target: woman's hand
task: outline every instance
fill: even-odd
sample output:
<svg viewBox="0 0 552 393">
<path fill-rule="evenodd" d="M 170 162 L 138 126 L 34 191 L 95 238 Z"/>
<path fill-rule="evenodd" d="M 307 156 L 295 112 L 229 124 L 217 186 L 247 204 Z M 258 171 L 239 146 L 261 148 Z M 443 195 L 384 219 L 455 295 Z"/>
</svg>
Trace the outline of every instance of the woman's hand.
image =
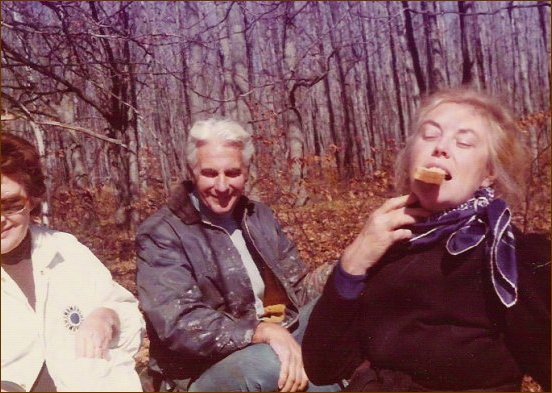
<svg viewBox="0 0 552 393">
<path fill-rule="evenodd" d="M 341 266 L 348 273 L 354 275 L 361 275 L 366 274 L 367 270 L 379 261 L 393 243 L 411 238 L 412 234 L 411 230 L 403 228 L 405 226 L 410 225 L 422 218 L 427 217 L 432 213 L 422 208 L 413 208 L 407 207 L 417 201 L 417 197 L 413 194 L 409 194 L 394 198 L 389 199 L 380 207 L 371 214 L 360 233 L 355 239 L 345 250 L 341 259 Z"/>
<path fill-rule="evenodd" d="M 273 323 L 261 322 L 257 327 L 252 342 L 255 343 L 268 343 L 277 355 L 281 363 L 278 387 L 281 392 L 291 392 L 304 391 L 308 384 L 308 379 L 303 365 L 301 348 L 295 339 L 288 330 L 279 325 Z"/>
<path fill-rule="evenodd" d="M 85 318 L 76 334 L 76 356 L 79 357 L 108 359 L 108 352 L 111 341 L 117 338 L 120 330 L 120 321 L 118 315 L 111 309 L 102 307 L 94 310 Z"/>
</svg>

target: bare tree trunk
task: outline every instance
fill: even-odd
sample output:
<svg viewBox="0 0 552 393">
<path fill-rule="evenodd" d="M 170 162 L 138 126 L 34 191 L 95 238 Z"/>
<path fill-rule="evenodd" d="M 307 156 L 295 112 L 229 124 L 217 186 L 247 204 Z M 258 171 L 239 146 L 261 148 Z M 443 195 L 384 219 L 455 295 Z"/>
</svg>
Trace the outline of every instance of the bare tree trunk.
<svg viewBox="0 0 552 393">
<path fill-rule="evenodd" d="M 467 1 L 458 1 L 457 4 L 459 13 L 459 17 L 461 40 L 462 64 L 462 84 L 468 85 L 471 84 L 473 78 L 472 71 L 473 62 L 470 57 L 469 43 L 468 34 L 466 26 L 466 14 L 468 13 L 469 9 L 473 7 L 473 2 Z"/>
<path fill-rule="evenodd" d="M 53 187 L 53 182 L 51 176 L 46 176 L 45 180 L 46 186 L 46 200 L 42 201 L 41 206 L 41 216 L 40 218 L 42 223 L 47 226 L 50 225 L 51 219 L 51 209 L 50 209 L 52 197 Z M 44 137 L 44 133 L 42 129 L 32 120 L 29 122 L 35 137 L 36 145 L 39 155 L 43 164 L 45 168 L 48 168 L 47 161 L 45 144 Z"/>
<path fill-rule="evenodd" d="M 391 70 L 393 80 L 395 95 L 395 103 L 399 118 L 399 123 L 401 139 L 404 140 L 406 139 L 406 129 L 401 98 L 402 95 L 401 90 L 401 84 L 399 80 L 399 73 L 397 65 L 396 55 L 395 42 L 392 30 L 390 25 L 389 32 L 389 38 L 391 58 L 392 69 Z"/>
<path fill-rule="evenodd" d="M 423 94 L 426 92 L 426 86 L 421 65 L 414 35 L 411 16 L 410 14 L 408 1 L 400 1 L 404 11 L 406 40 L 410 55 L 411 55 L 414 69 L 414 72 L 420 93 Z"/>
<path fill-rule="evenodd" d="M 544 48 L 549 57 L 551 53 L 550 40 L 550 2 L 541 0 L 538 3 L 543 5 L 539 9 L 539 23 L 542 33 L 542 39 Z M 550 61 L 547 61 L 548 70 L 548 80 L 547 85 L 550 85 L 550 81 L 551 67 Z M 548 13 L 545 6 L 548 5 Z"/>
<path fill-rule="evenodd" d="M 189 85 L 192 81 L 192 75 L 190 72 L 189 60 L 188 58 L 191 54 L 186 45 L 183 37 L 179 37 L 179 49 L 178 53 L 181 61 L 181 67 L 180 88 L 178 89 L 180 100 L 178 107 L 178 111 L 182 114 L 182 120 L 183 141 L 187 140 L 188 132 L 193 123 L 192 116 L 193 111 L 191 94 Z M 175 11 L 175 15 L 177 15 L 177 21 L 176 25 L 179 32 L 184 27 L 182 22 L 186 20 L 192 26 L 196 24 L 198 19 L 194 5 L 188 2 L 184 4 L 174 3 Z M 182 156 L 184 153 L 184 143 L 182 143 L 178 151 Z M 187 10 L 186 17 L 182 14 L 184 9 Z"/>
<path fill-rule="evenodd" d="M 428 7 L 428 2 L 422 0 L 421 5 L 422 10 L 425 12 L 423 18 L 426 43 L 427 59 L 428 91 L 433 92 L 444 86 L 445 79 L 443 75 L 444 65 L 443 52 L 441 42 L 438 35 L 437 19 L 435 14 L 437 11 L 437 5 L 435 2 L 429 3 L 433 6 Z"/>
<path fill-rule="evenodd" d="M 368 38 L 367 29 L 364 21 L 361 21 L 361 27 L 362 37 L 364 41 L 364 68 L 366 81 L 365 83 L 366 105 L 367 118 L 368 120 L 366 125 L 367 133 L 367 140 L 366 142 L 368 155 L 367 159 L 368 173 L 373 174 L 375 161 L 373 158 L 374 155 L 373 150 L 375 148 L 374 127 L 375 127 L 374 120 L 374 114 L 376 110 L 376 104 L 374 94 L 374 84 L 372 80 L 373 76 L 372 68 L 370 64 L 370 60 L 372 57 L 368 45 Z"/>
<path fill-rule="evenodd" d="M 288 159 L 291 166 L 291 192 L 295 197 L 295 206 L 301 206 L 305 204 L 308 196 L 305 187 L 303 179 L 304 137 L 303 122 L 299 111 L 296 104 L 297 85 L 291 85 L 289 95 L 289 108 L 286 113 L 287 124 L 288 154 Z M 296 49 L 295 44 L 297 40 L 296 35 L 295 26 L 292 19 L 292 15 L 296 13 L 296 2 L 286 3 L 286 21 L 288 21 L 284 27 L 283 43 L 284 51 L 283 68 L 285 77 L 293 77 L 297 69 Z M 288 84 L 296 84 L 292 79 Z"/>
<path fill-rule="evenodd" d="M 313 135 L 314 155 L 319 159 L 315 163 L 317 170 L 318 177 L 322 177 L 322 166 L 320 158 L 322 157 L 323 147 L 323 143 L 322 138 L 317 126 L 317 120 L 319 119 L 320 115 L 319 105 L 316 97 L 311 97 L 312 104 L 311 119 L 313 130 Z"/>
<path fill-rule="evenodd" d="M 330 80 L 330 76 L 329 72 L 323 80 L 323 99 L 328 112 L 328 125 L 331 142 L 334 146 L 333 151 L 337 171 L 339 176 L 343 176 L 344 170 L 343 156 L 340 152 L 339 148 L 342 143 L 340 136 L 337 131 L 334 106 L 332 98 Z M 325 49 L 323 40 L 319 40 L 318 45 L 319 52 L 325 61 L 328 55 Z M 320 3 L 314 3 L 316 15 L 319 21 L 323 21 L 323 16 L 322 11 L 320 8 Z M 322 28 L 321 23 L 316 25 L 316 31 L 318 35 L 322 35 Z M 315 132 L 319 132 L 316 129 Z"/>
<path fill-rule="evenodd" d="M 351 120 L 350 109 L 346 89 L 346 79 L 343 61 L 338 43 L 337 34 L 334 27 L 338 22 L 338 17 L 335 3 L 325 3 L 329 12 L 332 23 L 329 30 L 330 40 L 332 47 L 335 52 L 335 61 L 337 68 L 338 83 L 340 87 L 341 108 L 343 112 L 343 119 L 342 126 L 344 130 L 344 152 L 343 161 L 346 177 L 351 179 L 354 175 L 353 150 L 355 143 L 351 126 Z"/>
<path fill-rule="evenodd" d="M 437 18 L 437 27 L 436 25 L 438 39 L 442 46 L 442 67 L 441 72 L 443 73 L 445 80 L 445 85 L 449 85 L 451 81 L 451 77 L 452 73 L 450 67 L 450 60 L 447 55 L 446 50 L 447 46 L 452 45 L 452 41 L 446 29 L 446 24 L 443 18 Z M 434 5 L 436 12 L 439 13 L 443 11 L 443 7 L 441 2 L 435 2 Z M 453 66 L 456 67 L 456 64 Z"/>
<path fill-rule="evenodd" d="M 223 76 L 223 97 L 227 111 L 227 115 L 233 119 L 245 122 L 251 118 L 247 107 L 240 96 L 248 91 L 249 87 L 247 68 L 243 62 L 243 53 L 246 53 L 246 46 L 244 34 L 245 29 L 242 24 L 243 20 L 236 10 L 233 2 L 223 6 L 216 4 L 218 18 L 222 19 L 226 18 L 226 23 L 220 30 L 219 41 L 220 39 L 220 60 L 224 71 Z"/>
<path fill-rule="evenodd" d="M 81 137 L 73 130 L 63 130 L 61 137 L 64 143 L 66 157 L 70 173 L 72 185 L 82 189 L 89 187 L 89 179 L 88 172 L 86 169 L 82 152 L 82 146 L 80 141 Z M 60 104 L 56 107 L 58 116 L 62 123 L 70 125 L 75 125 L 75 106 L 74 97 L 69 94 L 63 94 Z"/>
<path fill-rule="evenodd" d="M 129 129 L 127 133 L 128 157 L 129 198 L 131 202 L 140 200 L 140 164 L 139 159 L 140 147 L 138 129 L 138 104 L 136 88 L 137 82 L 134 67 L 135 62 L 133 58 L 129 40 L 126 40 L 123 45 L 123 58 L 125 62 L 125 67 L 128 74 L 128 94 L 131 108 L 127 108 L 129 119 Z M 129 21 L 129 15 L 127 9 L 121 5 L 120 15 L 123 22 L 123 28 L 125 33 L 129 36 L 133 35 Z M 139 211 L 131 206 L 129 210 L 130 225 L 132 230 L 135 230 L 140 221 Z M 173 153 L 177 150 L 173 148 Z"/>
<path fill-rule="evenodd" d="M 108 136 L 112 138 L 124 141 L 128 143 L 129 114 L 128 101 L 128 83 L 123 79 L 124 72 L 121 72 L 122 64 L 116 56 L 116 52 L 111 43 L 106 37 L 109 36 L 103 27 L 99 29 L 103 36 L 100 40 L 100 42 L 106 54 L 109 67 L 110 96 L 108 121 L 109 123 Z M 119 145 L 110 145 L 108 148 L 108 155 L 113 177 L 115 180 L 115 188 L 120 205 L 114 216 L 116 224 L 122 227 L 128 227 L 132 225 L 131 217 L 132 208 L 131 182 L 129 176 L 130 163 L 129 162 L 129 152 L 124 150 Z M 89 5 L 93 19 L 101 26 L 101 22 L 98 13 L 99 4 L 92 2 Z M 126 9 L 121 2 L 120 7 L 121 14 L 125 19 Z"/>
<path fill-rule="evenodd" d="M 521 92 L 523 103 L 523 114 L 525 115 L 534 112 L 532 105 L 529 81 L 530 76 L 528 72 L 528 61 L 525 50 L 522 49 L 526 46 L 519 42 L 523 39 L 521 30 L 522 28 L 521 24 L 518 19 L 516 10 L 510 8 L 509 12 L 514 41 L 514 56 L 518 59 L 516 76 L 521 83 Z M 514 2 L 510 1 L 510 6 L 514 7 Z"/>
<path fill-rule="evenodd" d="M 477 27 L 472 31 L 473 36 L 475 55 L 475 60 L 479 86 L 484 89 L 487 89 L 487 84 L 485 66 L 484 62 L 483 47 L 481 40 L 482 27 L 483 23 L 477 23 L 477 16 L 473 16 L 474 20 L 473 24 Z"/>
<path fill-rule="evenodd" d="M 521 92 L 520 92 L 523 104 L 522 109 L 522 114 L 527 115 L 533 113 L 533 109 L 531 99 L 531 94 L 529 88 L 528 60 L 526 56 L 526 52 L 522 49 L 526 46 L 519 42 L 523 39 L 520 35 L 522 34 L 521 30 L 522 26 L 518 19 L 517 13 L 513 6 L 515 6 L 514 1 L 509 1 L 510 10 L 508 11 L 513 35 L 514 55 L 517 59 L 517 69 L 514 67 L 514 78 L 519 81 L 519 85 L 521 86 Z M 531 124 L 529 131 L 529 140 L 531 149 L 534 157 L 538 157 L 539 148 L 537 134 L 538 130 Z"/>
<path fill-rule="evenodd" d="M 409 15 L 408 11 L 403 11 L 405 15 L 405 26 L 403 30 L 397 21 L 395 27 L 398 40 L 398 53 L 404 53 L 402 60 L 406 69 L 402 76 L 402 82 L 403 86 L 411 86 L 406 92 L 403 102 L 403 108 L 406 108 L 408 114 L 412 113 L 419 103 L 420 97 L 426 90 L 425 81 L 423 78 L 421 66 L 419 62 L 418 50 L 413 39 L 413 32 L 408 29 L 406 22 L 406 14 Z M 391 20 L 392 10 L 392 2 L 386 2 L 387 17 Z M 401 3 L 404 9 L 405 4 Z"/>
</svg>

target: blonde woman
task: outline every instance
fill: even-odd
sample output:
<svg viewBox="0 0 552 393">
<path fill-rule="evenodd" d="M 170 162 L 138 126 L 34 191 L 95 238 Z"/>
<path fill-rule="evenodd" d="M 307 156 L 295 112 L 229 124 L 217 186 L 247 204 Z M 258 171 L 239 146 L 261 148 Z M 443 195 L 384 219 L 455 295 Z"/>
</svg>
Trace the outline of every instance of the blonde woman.
<svg viewBox="0 0 552 393">
<path fill-rule="evenodd" d="M 523 195 L 527 154 L 512 116 L 506 108 L 484 93 L 468 89 L 452 89 L 437 92 L 424 101 L 415 118 L 413 131 L 398 161 L 397 180 L 404 195 L 388 200 L 370 216 L 360 234 L 345 250 L 311 316 L 303 344 L 304 365 L 309 378 L 318 384 L 351 378 L 348 391 L 413 391 L 446 390 L 508 391 L 519 390 L 523 374 L 528 373 L 541 383 L 546 392 L 550 388 L 550 241 L 544 236 L 524 235 L 512 225 L 509 204 Z M 416 174 L 419 170 L 441 172 L 442 180 L 433 183 L 420 180 Z"/>
</svg>

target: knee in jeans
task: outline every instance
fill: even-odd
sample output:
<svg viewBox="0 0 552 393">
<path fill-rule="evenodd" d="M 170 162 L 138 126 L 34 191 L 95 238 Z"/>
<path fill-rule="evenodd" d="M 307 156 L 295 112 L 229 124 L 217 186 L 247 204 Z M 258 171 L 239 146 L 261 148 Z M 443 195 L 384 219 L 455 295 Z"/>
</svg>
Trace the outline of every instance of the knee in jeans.
<svg viewBox="0 0 552 393">
<path fill-rule="evenodd" d="M 272 391 L 277 390 L 277 382 L 279 373 L 279 369 L 275 369 L 271 364 L 268 364 L 263 367 L 262 365 L 248 372 L 248 370 L 242 370 L 242 386 L 248 391 Z"/>
<path fill-rule="evenodd" d="M 277 387 L 277 383 L 279 372 L 279 362 L 276 356 L 268 345 L 264 344 L 257 344 L 242 350 L 238 351 L 224 359 L 208 370 L 197 379 L 190 388 L 191 391 L 274 391 Z"/>
</svg>

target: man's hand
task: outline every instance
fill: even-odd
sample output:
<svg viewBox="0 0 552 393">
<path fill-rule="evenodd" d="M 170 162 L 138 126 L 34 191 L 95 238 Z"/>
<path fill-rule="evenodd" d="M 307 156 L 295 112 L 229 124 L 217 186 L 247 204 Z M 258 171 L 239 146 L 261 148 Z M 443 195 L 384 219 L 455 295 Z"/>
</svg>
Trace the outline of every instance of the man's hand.
<svg viewBox="0 0 552 393">
<path fill-rule="evenodd" d="M 76 334 L 76 357 L 101 358 L 108 359 L 108 351 L 110 342 L 118 336 L 120 329 L 120 321 L 116 312 L 111 309 L 102 307 L 94 310 L 85 318 Z"/>
<path fill-rule="evenodd" d="M 278 383 L 278 387 L 281 392 L 289 392 L 304 391 L 308 384 L 308 379 L 303 366 L 301 348 L 293 336 L 286 329 L 279 325 L 273 323 L 261 322 L 257 327 L 252 342 L 255 343 L 268 343 L 277 355 L 281 363 L 280 373 Z"/>
<path fill-rule="evenodd" d="M 388 249 L 392 245 L 396 242 L 408 239 L 413 236 L 412 231 L 403 227 L 413 224 L 421 218 L 427 217 L 432 213 L 422 208 L 412 208 L 408 206 L 417 201 L 417 197 L 412 194 L 389 199 L 372 213 L 360 233 L 356 238 L 345 250 L 341 259 L 341 266 L 347 273 L 355 275 L 364 275 L 368 269 L 378 262 Z"/>
</svg>

